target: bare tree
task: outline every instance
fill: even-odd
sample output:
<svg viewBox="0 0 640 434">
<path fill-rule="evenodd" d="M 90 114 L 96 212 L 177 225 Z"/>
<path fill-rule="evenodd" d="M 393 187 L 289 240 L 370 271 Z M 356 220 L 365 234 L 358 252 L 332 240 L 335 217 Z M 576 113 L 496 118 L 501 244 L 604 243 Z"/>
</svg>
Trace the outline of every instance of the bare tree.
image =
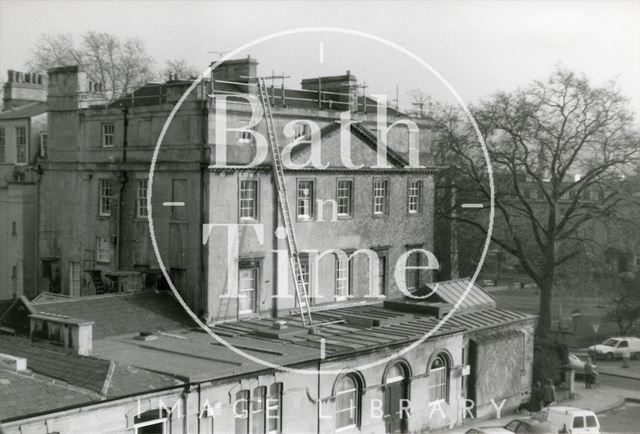
<svg viewBox="0 0 640 434">
<path fill-rule="evenodd" d="M 636 279 L 625 279 L 613 293 L 610 300 L 613 307 L 607 314 L 606 318 L 613 321 L 617 324 L 621 334 L 625 335 L 635 323 L 640 320 L 640 280 Z"/>
<path fill-rule="evenodd" d="M 510 93 L 500 92 L 474 109 L 474 115 L 486 142 L 495 180 L 495 223 L 491 241 L 516 258 L 524 271 L 537 285 L 540 290 L 538 336 L 547 337 L 551 323 L 551 305 L 557 269 L 580 253 L 580 234 L 590 220 L 614 215 L 623 199 L 616 186 L 635 161 L 638 144 L 637 134 L 632 129 L 633 121 L 626 98 L 611 84 L 604 87 L 593 87 L 586 78 L 559 68 L 547 80 L 534 82 L 526 87 Z M 488 226 L 488 206 L 481 210 L 460 208 L 459 204 L 468 201 L 480 201 L 488 205 L 491 199 L 488 168 L 474 131 L 458 110 L 445 107 L 434 116 L 438 152 L 442 163 L 450 164 L 451 170 L 442 179 L 457 191 L 457 203 L 452 206 L 441 206 L 440 210 L 446 217 L 486 235 Z"/>
<path fill-rule="evenodd" d="M 138 38 L 131 38 L 122 40 L 115 36 L 107 33 L 87 32 L 82 35 L 80 44 L 76 45 L 71 35 L 43 35 L 35 47 L 29 65 L 32 69 L 45 71 L 53 67 L 69 65 L 79 65 L 84 69 L 91 80 L 103 84 L 107 92 L 115 98 L 127 93 L 155 77 L 152 68 L 153 61 L 147 53 L 143 43 Z"/>
<path fill-rule="evenodd" d="M 167 77 L 171 74 L 175 74 L 176 78 L 181 79 L 188 79 L 192 77 L 197 77 L 199 74 L 199 72 L 194 66 L 184 59 L 180 58 L 181 59 L 171 59 L 166 62 L 166 66 L 162 72 L 162 77 Z"/>
<path fill-rule="evenodd" d="M 408 91 L 407 94 L 410 98 L 411 104 L 414 108 L 413 113 L 417 116 L 423 117 L 428 114 L 431 108 L 432 102 L 431 97 L 425 92 L 421 89 L 415 88 Z"/>
</svg>

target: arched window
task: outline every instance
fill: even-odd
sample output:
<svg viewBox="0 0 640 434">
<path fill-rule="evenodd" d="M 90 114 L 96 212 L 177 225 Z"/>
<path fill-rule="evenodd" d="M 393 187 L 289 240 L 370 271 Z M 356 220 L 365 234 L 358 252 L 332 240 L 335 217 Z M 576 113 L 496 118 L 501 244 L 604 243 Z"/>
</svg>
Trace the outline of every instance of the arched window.
<svg viewBox="0 0 640 434">
<path fill-rule="evenodd" d="M 389 368 L 386 374 L 385 384 L 400 382 L 405 380 L 405 371 L 400 363 L 396 363 Z"/>
<path fill-rule="evenodd" d="M 336 429 L 344 429 L 357 426 L 359 418 L 360 396 L 360 391 L 358 379 L 352 374 L 348 374 L 338 380 L 335 388 L 336 408 Z"/>
<path fill-rule="evenodd" d="M 441 400 L 448 401 L 449 395 L 449 374 L 450 368 L 448 358 L 445 354 L 440 353 L 431 360 L 429 368 L 429 398 L 431 402 Z"/>
</svg>

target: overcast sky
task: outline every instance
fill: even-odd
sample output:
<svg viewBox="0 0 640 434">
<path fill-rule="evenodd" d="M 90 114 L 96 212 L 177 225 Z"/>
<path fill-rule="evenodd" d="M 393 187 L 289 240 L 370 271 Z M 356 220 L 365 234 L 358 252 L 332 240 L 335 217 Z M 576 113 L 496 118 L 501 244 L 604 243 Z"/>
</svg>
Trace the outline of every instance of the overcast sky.
<svg viewBox="0 0 640 434">
<path fill-rule="evenodd" d="M 635 111 L 640 115 L 640 1 L 451 1 L 447 2 L 323 1 L 198 2 L 34 1 L 0 1 L 0 79 L 6 79 L 6 69 L 24 69 L 32 48 L 42 33 L 69 33 L 77 35 L 89 30 L 113 33 L 123 37 L 134 36 L 141 38 L 160 69 L 167 59 L 182 57 L 204 70 L 217 56 L 214 51 L 230 51 L 254 39 L 275 32 L 299 27 L 326 26 L 354 29 L 376 35 L 396 43 L 415 53 L 443 75 L 466 101 L 474 102 L 500 89 L 509 90 L 536 78 L 544 78 L 559 64 L 587 75 L 597 84 L 615 78 L 621 89 L 632 98 Z M 407 57 L 378 43 L 354 36 L 327 33 L 290 36 L 255 46 L 245 51 L 260 61 L 260 73 L 283 72 L 291 76 L 288 86 L 298 86 L 300 78 L 343 73 L 348 69 L 368 85 L 367 92 L 388 93 L 394 99 L 396 84 L 400 89 L 400 99 L 407 100 L 406 91 L 419 87 L 439 100 L 452 100 L 448 91 L 423 68 Z M 325 48 L 320 62 L 320 41 Z"/>
</svg>

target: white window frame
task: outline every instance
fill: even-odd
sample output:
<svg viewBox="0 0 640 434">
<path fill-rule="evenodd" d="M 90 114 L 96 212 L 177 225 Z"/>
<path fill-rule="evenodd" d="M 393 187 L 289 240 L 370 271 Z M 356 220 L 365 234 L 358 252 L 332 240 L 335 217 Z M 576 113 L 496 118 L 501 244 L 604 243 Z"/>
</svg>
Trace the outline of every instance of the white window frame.
<svg viewBox="0 0 640 434">
<path fill-rule="evenodd" d="M 429 401 L 432 402 L 443 400 L 447 402 L 449 401 L 449 363 L 447 358 L 443 354 L 439 354 L 430 362 L 429 371 L 429 386 L 428 384 Z M 442 366 L 437 368 L 432 368 L 434 364 L 438 359 L 442 362 Z"/>
<path fill-rule="evenodd" d="M 336 205 L 337 213 L 338 217 L 351 217 L 353 214 L 353 180 L 349 179 L 338 179 L 336 185 Z"/>
<path fill-rule="evenodd" d="M 238 426 L 242 420 L 243 429 L 247 434 L 251 433 L 250 415 L 251 413 L 251 391 L 247 389 L 242 389 L 236 393 L 232 409 L 234 417 L 234 433 L 238 433 Z M 243 403 L 244 411 L 243 413 L 238 413 L 238 404 L 242 402 Z M 241 399 L 238 395 L 242 395 Z"/>
<path fill-rule="evenodd" d="M 27 164 L 28 160 L 28 147 L 27 132 L 27 128 L 23 126 L 16 126 L 15 129 L 16 158 L 16 165 L 23 165 Z M 17 132 L 19 131 L 23 132 L 20 134 Z"/>
<path fill-rule="evenodd" d="M 111 245 L 110 241 L 108 237 L 101 237 L 97 236 L 96 239 L 96 262 L 107 263 L 111 263 Z"/>
<path fill-rule="evenodd" d="M 409 180 L 408 191 L 408 214 L 418 214 L 421 212 L 422 204 L 422 180 L 412 179 L 414 180 Z"/>
<path fill-rule="evenodd" d="M 240 220 L 258 220 L 259 181 L 255 179 L 245 179 L 240 180 L 238 198 L 238 211 Z M 248 186 L 252 186 L 252 188 L 248 188 Z"/>
<path fill-rule="evenodd" d="M 136 210 L 136 214 L 137 218 L 148 218 L 148 198 L 147 194 L 148 190 L 148 178 L 138 178 L 137 181 L 137 187 Z"/>
<path fill-rule="evenodd" d="M 335 299 L 339 301 L 348 299 L 352 294 L 352 265 L 350 259 L 345 260 L 341 260 L 340 256 L 336 254 L 335 257 Z"/>
<path fill-rule="evenodd" d="M 340 432 L 354 428 L 358 426 L 360 408 L 359 410 L 359 393 L 360 393 L 357 379 L 352 375 L 347 375 L 339 380 L 340 383 L 344 381 L 349 381 L 354 385 L 351 388 L 336 392 L 335 400 L 336 404 L 335 412 L 336 426 L 335 432 Z M 338 414 L 342 413 L 347 412 L 349 413 L 349 418 L 353 421 L 350 425 L 338 426 L 339 419 Z M 342 395 L 350 395 L 354 398 L 349 401 L 349 406 L 344 408 L 338 408 L 339 398 Z M 339 387 L 339 384 L 336 389 L 336 391 Z"/>
<path fill-rule="evenodd" d="M 311 179 L 298 179 L 296 188 L 297 196 L 296 204 L 297 212 L 297 216 L 299 220 L 308 221 L 312 220 L 314 216 L 315 182 Z M 305 196 L 305 191 L 309 192 Z"/>
<path fill-rule="evenodd" d="M 282 431 L 282 388 L 283 386 L 281 382 L 277 382 L 272 384 L 268 387 L 267 394 L 265 420 L 265 431 L 269 434 L 280 434 Z M 273 419 L 277 419 L 277 428 L 274 430 L 269 430 L 269 421 Z M 269 416 L 275 410 L 278 418 L 270 418 Z M 272 389 L 275 389 L 277 396 L 272 395 Z"/>
<path fill-rule="evenodd" d="M 74 261 L 69 261 L 69 290 L 71 296 L 75 296 L 80 295 L 81 285 L 81 266 L 80 262 Z"/>
<path fill-rule="evenodd" d="M 238 315 L 250 315 L 256 313 L 257 309 L 258 297 L 259 267 L 257 264 L 240 264 L 238 268 Z M 250 270 L 251 274 L 252 288 L 248 289 L 243 289 L 242 270 Z M 244 301 L 247 297 L 252 301 L 250 308 L 241 310 L 241 296 Z"/>
<path fill-rule="evenodd" d="M 113 184 L 111 179 L 105 178 L 100 178 L 98 182 L 98 198 L 99 216 L 104 217 L 111 217 L 111 202 L 114 198 L 113 193 Z"/>
<path fill-rule="evenodd" d="M 307 139 L 309 138 L 309 125 L 305 123 L 297 123 L 295 124 L 294 125 L 294 140 L 297 140 L 302 138 Z"/>
<path fill-rule="evenodd" d="M 252 434 L 262 433 L 266 432 L 266 405 L 268 393 L 266 386 L 256 386 L 251 392 L 249 411 L 248 411 L 250 419 L 250 431 Z M 262 426 L 260 427 L 255 427 L 256 418 L 260 418 Z M 258 398 L 256 395 L 257 391 L 261 394 Z M 259 406 L 255 405 L 259 402 Z"/>
<path fill-rule="evenodd" d="M 387 214 L 388 185 L 388 181 L 384 179 L 373 179 L 373 214 L 378 216 Z"/>
<path fill-rule="evenodd" d="M 101 126 L 102 148 L 111 148 L 115 146 L 115 122 L 103 122 Z"/>
<path fill-rule="evenodd" d="M 162 434 L 166 434 L 167 432 L 167 423 L 168 419 L 165 417 L 166 418 L 162 418 L 149 421 L 142 422 L 134 425 L 134 434 L 138 434 L 140 428 L 143 428 L 151 425 L 162 424 Z"/>
<path fill-rule="evenodd" d="M 299 256 L 300 263 L 301 267 L 303 283 L 305 284 L 306 293 L 310 295 L 310 301 L 312 300 L 311 295 L 312 294 L 311 287 L 311 263 L 310 256 L 308 252 L 302 252 Z"/>
<path fill-rule="evenodd" d="M 238 142 L 241 143 L 250 143 L 252 139 L 252 133 L 249 131 L 245 131 L 240 131 L 238 134 Z"/>
<path fill-rule="evenodd" d="M 47 157 L 48 137 L 48 133 L 46 132 L 41 132 L 40 135 L 40 157 L 45 158 Z"/>
</svg>

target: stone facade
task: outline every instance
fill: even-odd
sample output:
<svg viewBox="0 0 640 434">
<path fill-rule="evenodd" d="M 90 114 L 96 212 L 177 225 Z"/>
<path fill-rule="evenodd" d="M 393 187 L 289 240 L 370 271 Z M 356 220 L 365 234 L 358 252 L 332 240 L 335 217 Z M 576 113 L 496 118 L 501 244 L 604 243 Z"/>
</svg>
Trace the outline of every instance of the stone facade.
<svg viewBox="0 0 640 434">
<path fill-rule="evenodd" d="M 40 149 L 46 144 L 47 136 L 46 93 L 46 77 L 36 74 L 8 70 L 8 79 L 4 86 L 4 111 L 0 112 L 0 229 L 0 243 L 3 247 L 0 251 L 0 300 L 8 300 L 22 295 L 35 296 L 37 261 L 37 229 L 36 225 L 37 197 L 37 178 L 36 161 L 46 150 Z"/>
</svg>

